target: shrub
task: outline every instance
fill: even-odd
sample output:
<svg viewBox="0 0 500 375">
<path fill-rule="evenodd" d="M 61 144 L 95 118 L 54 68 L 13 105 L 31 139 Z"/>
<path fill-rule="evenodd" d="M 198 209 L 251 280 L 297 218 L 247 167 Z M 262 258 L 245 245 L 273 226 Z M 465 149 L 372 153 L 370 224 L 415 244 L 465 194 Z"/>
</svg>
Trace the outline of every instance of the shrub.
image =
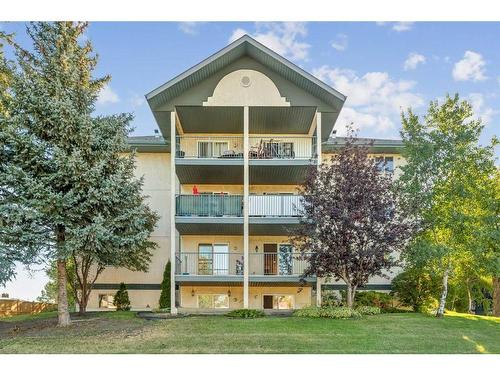
<svg viewBox="0 0 500 375">
<path fill-rule="evenodd" d="M 356 311 L 362 315 L 377 315 L 381 313 L 381 309 L 379 307 L 371 306 L 360 306 L 356 308 Z"/>
<path fill-rule="evenodd" d="M 377 307 L 382 309 L 392 307 L 393 305 L 393 298 L 390 294 L 381 292 L 371 291 L 361 291 L 356 293 L 355 300 L 355 306 L 366 306 Z"/>
<path fill-rule="evenodd" d="M 361 318 L 361 314 L 353 309 L 346 307 L 308 307 L 301 309 L 294 312 L 294 316 L 299 317 L 324 318 L 337 319 L 356 319 Z"/>
<path fill-rule="evenodd" d="M 225 315 L 229 317 L 237 318 L 250 319 L 263 317 L 265 316 L 264 312 L 260 310 L 250 309 L 237 309 L 225 314 Z"/>
<path fill-rule="evenodd" d="M 116 306 L 116 310 L 119 311 L 126 311 L 130 310 L 130 302 L 127 290 L 125 284 L 122 282 L 120 285 L 119 289 L 116 293 L 114 297 L 114 305 Z"/>
<path fill-rule="evenodd" d="M 163 280 L 161 284 L 161 292 L 159 302 L 159 308 L 162 309 L 166 309 L 166 308 L 170 309 L 171 305 L 171 264 L 170 259 L 166 264 L 163 276 Z"/>
<path fill-rule="evenodd" d="M 433 308 L 436 303 L 436 299 L 435 296 L 439 295 L 440 288 L 439 285 L 439 281 L 432 277 L 429 273 L 424 270 L 415 268 L 409 268 L 396 276 L 392 281 L 392 287 L 394 295 L 396 296 L 403 305 L 410 306 L 417 312 L 423 312 Z"/>
</svg>

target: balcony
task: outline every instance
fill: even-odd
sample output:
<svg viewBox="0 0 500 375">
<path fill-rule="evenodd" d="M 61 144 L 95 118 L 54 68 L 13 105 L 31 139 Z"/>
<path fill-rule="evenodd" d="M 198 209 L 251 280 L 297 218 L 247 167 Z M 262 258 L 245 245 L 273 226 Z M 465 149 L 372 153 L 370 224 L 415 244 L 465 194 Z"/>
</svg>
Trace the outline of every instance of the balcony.
<svg viewBox="0 0 500 375">
<path fill-rule="evenodd" d="M 176 255 L 176 281 L 187 282 L 225 282 L 230 281 L 239 282 L 243 282 L 244 266 L 244 258 L 242 253 L 230 252 L 199 253 L 197 252 L 181 252 Z M 289 248 L 281 248 L 279 252 L 269 253 L 249 253 L 249 278 L 251 282 L 299 282 L 300 278 L 307 266 L 307 261 L 301 258 L 300 253 L 294 252 Z"/>
<path fill-rule="evenodd" d="M 181 183 L 199 183 L 214 184 L 218 183 L 239 184 L 243 183 L 243 165 L 244 153 L 243 136 L 195 136 L 185 135 L 176 137 L 176 157 L 177 175 Z M 266 136 L 249 136 L 249 150 L 250 180 L 252 184 L 276 183 L 287 184 L 294 184 L 301 183 L 306 177 L 307 167 L 317 161 L 316 136 L 296 136 L 290 135 L 284 136 L 266 135 Z"/>
<path fill-rule="evenodd" d="M 177 195 L 176 200 L 176 226 L 180 234 L 243 234 L 243 196 L 239 195 L 213 194 L 200 194 L 198 195 Z M 301 197 L 296 195 L 249 195 L 249 231 L 251 235 L 286 235 L 295 226 L 300 224 L 302 206 Z"/>
<path fill-rule="evenodd" d="M 202 182 L 208 184 L 226 183 L 229 184 L 239 184 L 243 183 L 243 136 L 192 136 L 186 135 L 176 137 L 176 165 L 177 173 L 180 183 L 198 183 Z"/>
</svg>

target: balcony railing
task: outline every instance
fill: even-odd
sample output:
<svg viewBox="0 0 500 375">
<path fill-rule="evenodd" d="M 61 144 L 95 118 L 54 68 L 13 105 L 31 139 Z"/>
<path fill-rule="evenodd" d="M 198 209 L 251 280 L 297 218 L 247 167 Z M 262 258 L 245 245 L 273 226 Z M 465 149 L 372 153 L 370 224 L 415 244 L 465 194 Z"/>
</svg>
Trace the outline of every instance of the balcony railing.
<svg viewBox="0 0 500 375">
<path fill-rule="evenodd" d="M 243 159 L 244 155 L 243 136 L 191 136 L 185 135 L 176 137 L 176 157 L 190 159 Z M 317 157 L 316 152 L 316 136 L 311 136 L 307 137 L 289 135 L 291 136 L 249 136 L 249 159 L 313 159 Z"/>
<path fill-rule="evenodd" d="M 295 195 L 249 195 L 249 216 L 257 216 L 266 217 L 271 216 L 276 217 L 297 217 L 301 216 L 302 208 L 301 196 Z"/>
<path fill-rule="evenodd" d="M 242 206 L 243 202 L 243 197 L 240 195 L 205 194 L 204 194 L 199 194 L 195 195 L 178 195 L 176 198 L 176 216 L 191 216 L 214 217 L 223 217 L 227 216 L 234 217 L 239 217 L 243 216 Z"/>
<path fill-rule="evenodd" d="M 277 137 L 273 136 L 258 136 L 260 137 L 251 136 L 249 139 L 249 159 L 312 159 L 316 158 L 316 137 L 314 136 L 307 137 L 295 136 L 281 136 Z"/>
<path fill-rule="evenodd" d="M 176 158 L 197 159 L 243 159 L 243 136 L 176 136 Z"/>
<path fill-rule="evenodd" d="M 289 251 L 278 251 L 280 252 L 266 253 L 249 253 L 250 275 L 265 276 L 301 276 L 307 266 L 307 261 L 302 258 L 300 253 Z"/>
<path fill-rule="evenodd" d="M 232 275 L 243 275 L 243 253 L 230 253 L 226 252 L 222 253 L 203 253 L 203 254 L 195 252 L 182 252 L 176 255 L 176 274 L 185 275 L 215 276 Z"/>
<path fill-rule="evenodd" d="M 181 252 L 176 255 L 176 274 L 188 276 L 192 275 L 197 276 L 225 276 L 243 275 L 244 271 L 244 258 L 242 253 L 213 253 Z M 301 276 L 307 266 L 307 261 L 302 258 L 300 253 L 289 251 L 282 251 L 273 253 L 249 253 L 249 274 L 257 276 Z"/>
<path fill-rule="evenodd" d="M 182 216 L 222 217 L 243 217 L 243 195 L 214 194 L 198 194 L 196 195 L 178 195 L 176 198 L 176 216 Z M 295 195 L 249 195 L 249 216 L 254 217 L 301 217 L 302 207 L 301 196 Z"/>
</svg>

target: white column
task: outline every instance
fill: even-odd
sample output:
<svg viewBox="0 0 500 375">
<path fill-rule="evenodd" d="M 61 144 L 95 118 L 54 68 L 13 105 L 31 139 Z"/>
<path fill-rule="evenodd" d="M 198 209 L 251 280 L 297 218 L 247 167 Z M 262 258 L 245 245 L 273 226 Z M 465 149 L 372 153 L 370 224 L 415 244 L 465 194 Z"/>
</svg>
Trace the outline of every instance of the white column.
<svg viewBox="0 0 500 375">
<path fill-rule="evenodd" d="M 171 272 L 170 278 L 171 280 L 171 314 L 177 314 L 177 310 L 175 304 L 175 279 L 176 257 L 176 231 L 175 227 L 176 195 L 176 171 L 175 166 L 176 144 L 176 113 L 175 110 L 171 112 L 170 127 L 171 125 L 170 139 L 171 151 L 170 170 L 170 178 L 171 182 L 170 189 L 170 250 Z"/>
<path fill-rule="evenodd" d="M 244 183 L 243 206 L 243 212 L 244 222 L 243 226 L 244 238 L 243 244 L 244 248 L 244 269 L 243 292 L 243 308 L 249 308 L 249 219 L 248 215 L 249 193 L 249 106 L 244 106 L 244 138 L 243 142 L 244 164 Z"/>
<path fill-rule="evenodd" d="M 321 135 L 322 137 L 321 130 L 321 112 L 316 112 L 316 136 L 317 148 L 316 152 L 318 156 L 318 164 L 322 163 L 321 162 L 321 149 L 322 151 L 321 144 Z"/>
<path fill-rule="evenodd" d="M 322 153 L 321 155 L 322 150 L 321 145 L 322 140 L 321 139 L 321 112 L 317 112 L 316 115 L 316 133 L 317 151 L 316 149 L 317 155 L 317 161 L 318 165 L 320 165 L 322 160 Z M 316 304 L 319 308 L 320 307 L 322 302 L 321 289 L 321 280 L 318 276 L 316 282 Z"/>
</svg>

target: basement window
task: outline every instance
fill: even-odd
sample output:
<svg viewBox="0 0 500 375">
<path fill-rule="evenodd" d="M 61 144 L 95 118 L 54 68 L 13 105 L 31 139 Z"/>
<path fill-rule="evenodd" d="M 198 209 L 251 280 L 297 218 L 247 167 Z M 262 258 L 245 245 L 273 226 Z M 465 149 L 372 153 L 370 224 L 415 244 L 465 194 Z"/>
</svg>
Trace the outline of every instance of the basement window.
<svg viewBox="0 0 500 375">
<path fill-rule="evenodd" d="M 205 309 L 225 309 L 229 308 L 229 298 L 227 294 L 199 294 L 198 297 L 198 308 Z"/>
<path fill-rule="evenodd" d="M 114 304 L 114 297 L 113 295 L 103 294 L 99 294 L 98 299 L 99 297 L 99 308 L 106 309 L 115 309 L 116 307 Z"/>
</svg>

